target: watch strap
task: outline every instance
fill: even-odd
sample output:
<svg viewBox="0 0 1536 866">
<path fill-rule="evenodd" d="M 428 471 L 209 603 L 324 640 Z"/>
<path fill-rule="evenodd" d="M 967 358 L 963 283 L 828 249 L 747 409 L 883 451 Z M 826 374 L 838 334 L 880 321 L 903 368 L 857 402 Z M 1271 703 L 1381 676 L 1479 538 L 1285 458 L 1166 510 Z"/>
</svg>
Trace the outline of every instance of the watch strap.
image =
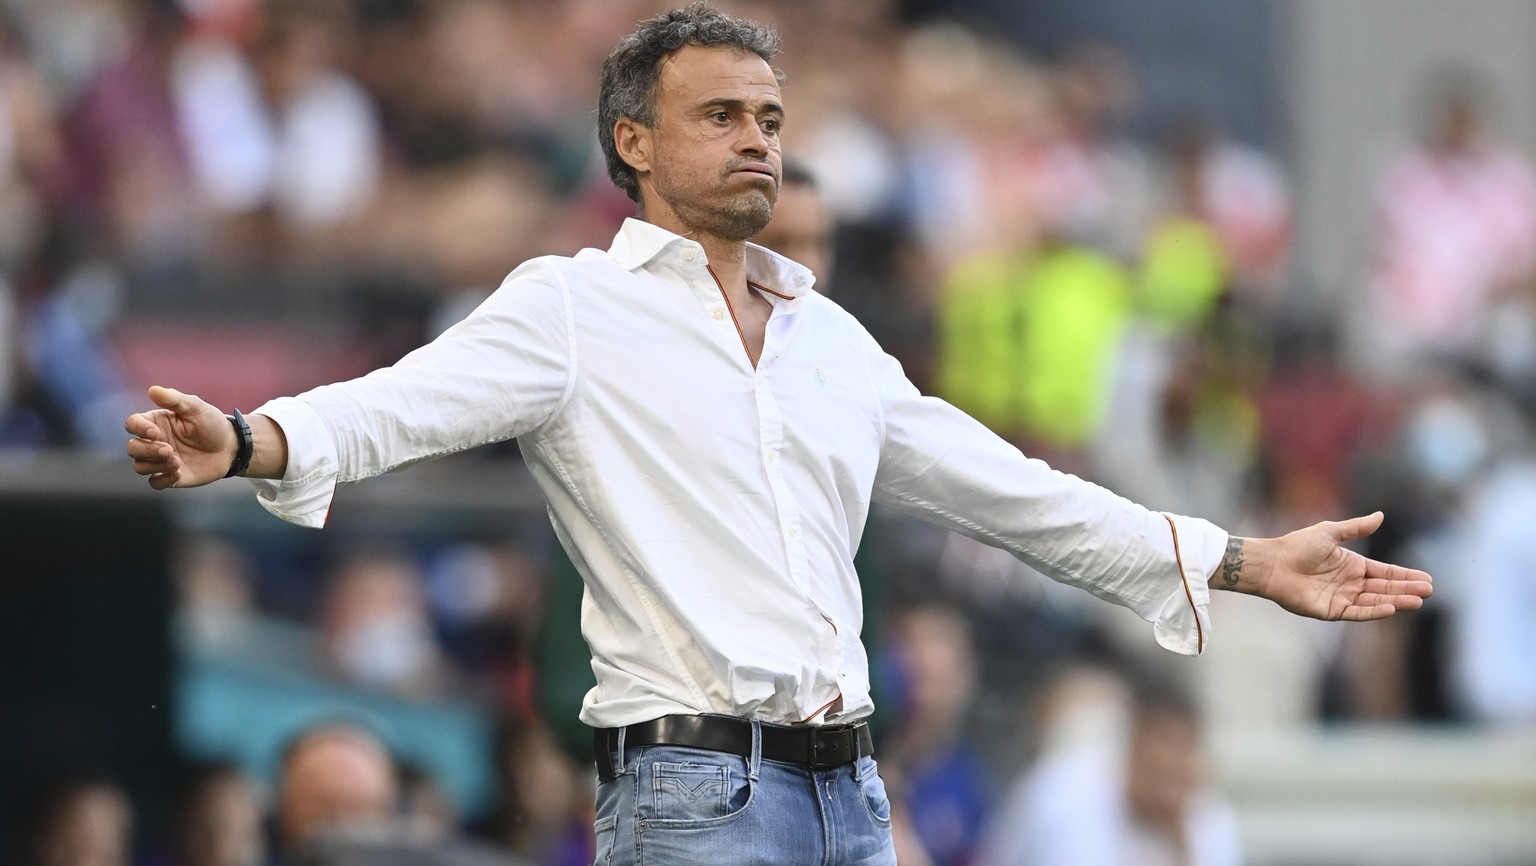
<svg viewBox="0 0 1536 866">
<path fill-rule="evenodd" d="M 248 422 L 239 410 L 235 409 L 232 413 L 226 416 L 234 428 L 237 436 L 237 451 L 225 478 L 240 476 L 245 476 L 249 469 L 254 451 L 253 432 Z"/>
</svg>

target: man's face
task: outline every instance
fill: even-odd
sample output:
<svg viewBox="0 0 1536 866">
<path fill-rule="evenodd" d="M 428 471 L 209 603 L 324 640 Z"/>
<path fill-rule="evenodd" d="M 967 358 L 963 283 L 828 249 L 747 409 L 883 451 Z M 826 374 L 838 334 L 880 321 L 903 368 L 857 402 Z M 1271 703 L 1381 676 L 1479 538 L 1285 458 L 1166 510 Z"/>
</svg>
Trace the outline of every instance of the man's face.
<svg viewBox="0 0 1536 866">
<path fill-rule="evenodd" d="M 832 222 L 828 207 L 815 187 L 807 184 L 795 183 L 782 186 L 769 223 L 752 241 L 810 268 L 818 277 L 818 288 L 829 277 L 832 266 Z"/>
<path fill-rule="evenodd" d="M 297 748 L 284 767 L 283 788 L 278 808 L 278 826 L 288 847 L 297 847 L 332 829 L 375 825 L 388 820 L 392 814 L 397 793 L 396 782 L 389 758 L 378 745 L 350 732 L 320 732 Z"/>
<path fill-rule="evenodd" d="M 762 229 L 772 214 L 781 166 L 779 132 L 783 117 L 780 91 L 772 69 L 761 58 L 726 47 L 704 48 L 687 45 L 663 61 L 656 97 L 657 120 L 654 128 L 634 127 L 636 150 L 626 156 L 638 172 L 647 220 L 685 235 L 707 234 L 734 241 L 746 240 Z"/>
</svg>

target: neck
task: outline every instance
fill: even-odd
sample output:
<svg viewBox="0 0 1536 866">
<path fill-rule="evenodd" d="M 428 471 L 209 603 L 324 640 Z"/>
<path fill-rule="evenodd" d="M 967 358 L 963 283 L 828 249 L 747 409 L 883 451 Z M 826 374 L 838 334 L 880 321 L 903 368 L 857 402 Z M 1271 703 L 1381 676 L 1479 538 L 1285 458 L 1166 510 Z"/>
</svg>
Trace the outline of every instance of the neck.
<svg viewBox="0 0 1536 866">
<path fill-rule="evenodd" d="M 746 291 L 745 241 L 729 241 L 716 238 L 692 237 L 703 247 L 710 266 L 716 277 L 727 291 Z"/>
<path fill-rule="evenodd" d="M 692 227 L 679 218 L 669 209 L 647 209 L 641 211 L 640 218 L 696 242 L 703 248 L 711 269 L 726 291 L 734 295 L 746 293 L 745 241 L 728 238 Z"/>
</svg>

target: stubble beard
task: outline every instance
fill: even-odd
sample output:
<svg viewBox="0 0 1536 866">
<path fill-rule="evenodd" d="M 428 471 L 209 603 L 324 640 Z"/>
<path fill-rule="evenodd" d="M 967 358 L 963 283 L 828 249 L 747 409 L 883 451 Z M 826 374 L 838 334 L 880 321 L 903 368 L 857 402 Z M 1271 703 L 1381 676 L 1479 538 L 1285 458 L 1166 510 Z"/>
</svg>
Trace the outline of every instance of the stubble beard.
<svg viewBox="0 0 1536 866">
<path fill-rule="evenodd" d="M 702 185 L 690 185 L 687 191 L 669 184 L 658 183 L 657 191 L 668 203 L 680 221 L 696 234 L 704 234 L 735 242 L 744 242 L 759 233 L 769 222 L 773 213 L 774 195 L 767 190 L 757 189 L 730 196 L 720 203 L 708 203 L 691 191 L 699 189 Z M 730 180 L 728 175 L 720 183 Z"/>
</svg>

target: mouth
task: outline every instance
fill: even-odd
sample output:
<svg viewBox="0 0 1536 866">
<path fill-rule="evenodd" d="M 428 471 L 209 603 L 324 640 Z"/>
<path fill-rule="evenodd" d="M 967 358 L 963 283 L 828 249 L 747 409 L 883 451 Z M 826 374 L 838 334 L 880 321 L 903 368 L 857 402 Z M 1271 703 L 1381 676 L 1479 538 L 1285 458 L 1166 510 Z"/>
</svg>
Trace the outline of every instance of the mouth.
<svg viewBox="0 0 1536 866">
<path fill-rule="evenodd" d="M 775 183 L 778 183 L 778 177 L 772 166 L 766 163 L 750 163 L 738 167 L 732 170 L 732 174 L 740 174 L 763 177 Z"/>
</svg>

